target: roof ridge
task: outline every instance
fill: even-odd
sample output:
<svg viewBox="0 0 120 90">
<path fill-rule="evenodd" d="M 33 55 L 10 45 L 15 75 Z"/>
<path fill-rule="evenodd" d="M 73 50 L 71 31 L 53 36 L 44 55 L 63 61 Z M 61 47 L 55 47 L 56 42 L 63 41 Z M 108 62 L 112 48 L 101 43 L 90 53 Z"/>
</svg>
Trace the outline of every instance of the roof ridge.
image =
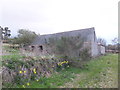
<svg viewBox="0 0 120 90">
<path fill-rule="evenodd" d="M 73 30 L 69 31 L 61 32 L 50 34 L 48 34 L 38 35 L 38 37 L 41 36 L 52 35 L 64 33 L 72 32 L 85 30 L 94 30 L 96 28 L 92 27 L 91 28 L 87 28 L 83 29 Z"/>
</svg>

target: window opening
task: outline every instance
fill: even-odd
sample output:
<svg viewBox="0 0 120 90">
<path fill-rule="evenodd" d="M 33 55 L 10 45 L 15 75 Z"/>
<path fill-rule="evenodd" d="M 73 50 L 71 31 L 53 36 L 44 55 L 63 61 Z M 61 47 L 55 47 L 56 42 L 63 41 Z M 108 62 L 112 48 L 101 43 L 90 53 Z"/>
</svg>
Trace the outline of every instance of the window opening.
<svg viewBox="0 0 120 90">
<path fill-rule="evenodd" d="M 42 51 L 43 50 L 43 46 L 39 46 L 40 51 Z"/>
<path fill-rule="evenodd" d="M 35 47 L 36 46 L 31 46 L 32 50 L 33 51 Z"/>
</svg>

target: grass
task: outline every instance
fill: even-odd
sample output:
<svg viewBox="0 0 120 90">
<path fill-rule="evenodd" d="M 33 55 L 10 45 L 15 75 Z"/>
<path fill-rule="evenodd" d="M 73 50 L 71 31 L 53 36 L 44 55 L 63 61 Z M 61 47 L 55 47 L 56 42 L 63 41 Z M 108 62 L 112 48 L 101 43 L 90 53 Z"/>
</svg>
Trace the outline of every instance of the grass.
<svg viewBox="0 0 120 90">
<path fill-rule="evenodd" d="M 23 58 L 21 57 L 24 57 L 19 54 L 19 50 L 11 48 L 7 45 L 3 45 L 3 51 L 6 51 L 3 53 L 6 53 L 2 55 L 2 60 L 17 59 L 16 60 Z M 7 54 L 7 55 L 6 56 L 6 54 Z"/>
<path fill-rule="evenodd" d="M 22 56 L 18 54 L 13 54 L 9 55 L 3 55 L 2 58 L 4 60 L 6 60 L 9 59 L 7 60 L 12 59 L 16 59 L 17 60 L 23 57 L 24 56 Z"/>
<path fill-rule="evenodd" d="M 19 53 L 19 50 L 8 47 L 10 46 L 5 45 L 4 44 L 2 48 L 4 52 L 5 51 L 7 52 L 5 53 L 14 54 Z"/>
<path fill-rule="evenodd" d="M 81 71 L 79 70 L 81 69 L 71 67 L 69 68 L 67 68 L 59 72 L 53 73 L 54 74 L 50 76 L 52 77 L 45 78 L 47 77 L 41 77 L 38 82 L 36 81 L 34 81 L 30 82 L 30 84 L 29 88 L 57 88 L 58 86 L 65 85 L 63 84 L 73 80 L 75 78 L 75 74 Z M 23 86 L 21 85 L 17 85 L 19 86 L 15 86 L 20 88 Z"/>
<path fill-rule="evenodd" d="M 57 73 L 55 73 L 49 77 L 48 78 L 44 77 L 40 77 L 40 79 L 37 83 L 37 81 L 31 81 L 29 86 L 27 87 L 32 88 L 117 88 L 118 86 L 118 55 L 116 54 L 111 54 L 109 55 L 100 57 L 90 61 L 85 65 L 83 69 L 71 67 L 65 69 Z M 15 86 L 21 88 L 21 85 L 20 85 Z"/>
<path fill-rule="evenodd" d="M 118 55 L 114 54 L 112 55 L 102 56 L 102 57 L 92 60 L 86 64 L 85 69 L 77 75 L 76 74 L 76 79 L 71 82 L 69 82 L 62 86 L 60 87 L 65 87 L 80 88 L 78 87 L 83 88 L 117 88 L 118 86 Z"/>
</svg>

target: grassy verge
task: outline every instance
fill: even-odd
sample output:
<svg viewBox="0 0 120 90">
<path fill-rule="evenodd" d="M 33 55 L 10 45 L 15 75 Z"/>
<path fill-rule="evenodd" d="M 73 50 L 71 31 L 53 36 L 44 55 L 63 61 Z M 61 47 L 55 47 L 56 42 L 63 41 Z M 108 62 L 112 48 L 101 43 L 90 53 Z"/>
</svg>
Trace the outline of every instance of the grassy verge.
<svg viewBox="0 0 120 90">
<path fill-rule="evenodd" d="M 3 43 L 2 50 L 4 54 L 18 54 L 19 52 L 19 50 L 14 48 L 10 48 L 10 46 L 8 45 L 4 45 Z"/>
<path fill-rule="evenodd" d="M 85 69 L 81 70 L 83 71 L 81 72 L 80 73 L 76 75 L 76 79 L 71 82 L 69 82 L 62 86 L 60 87 L 66 87 L 77 88 L 81 87 L 79 88 L 117 88 L 118 86 L 118 56 L 117 54 L 113 54 L 113 55 L 102 56 L 102 57 L 92 60 L 86 64 Z"/>
<path fill-rule="evenodd" d="M 49 77 L 48 78 L 44 77 L 40 77 L 40 80 L 38 81 L 34 81 L 30 82 L 30 85 L 24 85 L 27 89 L 27 87 L 32 88 L 57 88 L 55 87 L 62 88 L 117 88 L 118 86 L 118 55 L 116 54 L 110 54 L 112 55 L 102 56 L 96 59 L 90 61 L 85 65 L 83 69 L 70 67 L 63 70 L 57 73 L 55 73 Z M 23 85 L 18 85 L 15 87 L 21 88 L 22 86 Z"/>
<path fill-rule="evenodd" d="M 7 60 L 12 59 L 16 59 L 17 60 L 22 58 L 25 57 L 18 54 L 12 54 L 10 55 L 4 55 L 2 56 L 2 60 L 6 60 L 9 59 Z"/>
</svg>

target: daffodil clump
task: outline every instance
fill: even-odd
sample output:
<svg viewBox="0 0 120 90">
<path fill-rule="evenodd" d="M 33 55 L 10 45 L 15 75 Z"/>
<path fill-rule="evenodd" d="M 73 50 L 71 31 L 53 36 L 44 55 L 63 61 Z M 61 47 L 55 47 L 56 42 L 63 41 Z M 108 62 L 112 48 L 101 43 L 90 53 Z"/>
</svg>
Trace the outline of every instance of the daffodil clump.
<svg viewBox="0 0 120 90">
<path fill-rule="evenodd" d="M 22 85 L 22 88 L 25 88 L 30 86 L 30 83 L 29 82 L 24 85 Z"/>
<path fill-rule="evenodd" d="M 28 74 L 24 74 L 28 71 L 24 70 L 20 70 L 19 73 L 20 79 L 21 77 L 20 81 L 23 81 L 21 83 L 21 87 L 24 88 L 26 88 L 30 86 L 29 79 L 26 75 Z M 37 73 L 36 68 L 33 68 L 31 74 L 32 76 L 30 77 L 34 77 L 34 81 L 35 79 L 36 78 L 37 78 Z M 37 83 L 39 80 L 39 79 L 36 79 Z"/>
<path fill-rule="evenodd" d="M 35 75 L 36 73 L 36 69 L 34 67 L 33 71 Z"/>
<path fill-rule="evenodd" d="M 19 71 L 20 74 L 26 73 L 26 71 Z"/>
<path fill-rule="evenodd" d="M 59 61 L 58 66 L 62 66 L 64 64 L 68 64 L 68 61 L 62 61 L 64 62 L 60 62 Z"/>
<path fill-rule="evenodd" d="M 68 61 L 65 61 L 57 63 L 58 67 L 57 66 L 57 71 L 58 71 L 65 68 L 65 67 L 69 67 L 68 63 L 70 63 Z"/>
</svg>

